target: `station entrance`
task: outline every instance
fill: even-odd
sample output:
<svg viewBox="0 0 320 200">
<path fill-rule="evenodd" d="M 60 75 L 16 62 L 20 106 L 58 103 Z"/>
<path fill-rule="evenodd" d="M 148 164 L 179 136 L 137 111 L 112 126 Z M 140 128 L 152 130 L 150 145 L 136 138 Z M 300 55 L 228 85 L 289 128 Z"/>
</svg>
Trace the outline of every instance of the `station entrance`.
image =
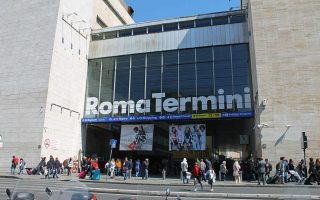
<svg viewBox="0 0 320 200">
<path fill-rule="evenodd" d="M 112 158 L 124 159 L 125 157 L 132 158 L 133 162 L 138 159 L 143 160 L 148 157 L 150 161 L 150 174 L 156 175 L 160 175 L 162 170 L 162 162 L 165 158 L 168 162 L 169 175 L 179 176 L 180 164 L 183 158 L 187 158 L 190 167 L 192 166 L 196 159 L 208 159 L 215 163 L 219 163 L 223 160 L 245 160 L 253 153 L 255 145 L 254 142 L 255 141 L 253 128 L 254 122 L 253 118 L 241 119 L 206 120 L 168 121 L 162 121 L 150 123 L 102 123 L 86 124 L 86 138 L 84 154 L 91 157 L 98 157 L 103 168 L 105 162 L 110 159 L 110 154 L 111 150 L 110 143 L 110 139 L 116 139 L 117 143 L 116 147 L 112 152 Z M 205 124 L 206 129 L 205 144 L 205 150 L 191 150 L 185 151 L 169 150 L 170 140 L 170 126 L 175 125 L 183 125 L 185 124 Z M 119 150 L 119 146 L 121 134 L 121 126 L 130 124 L 154 124 L 153 137 L 153 144 L 152 151 L 123 151 Z"/>
</svg>

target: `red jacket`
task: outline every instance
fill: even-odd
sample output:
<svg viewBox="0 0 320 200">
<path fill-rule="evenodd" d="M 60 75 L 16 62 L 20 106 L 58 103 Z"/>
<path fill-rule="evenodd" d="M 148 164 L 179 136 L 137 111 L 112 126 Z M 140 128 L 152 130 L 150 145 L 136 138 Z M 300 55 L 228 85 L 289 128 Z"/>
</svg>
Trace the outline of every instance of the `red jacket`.
<svg viewBox="0 0 320 200">
<path fill-rule="evenodd" d="M 193 170 L 192 173 L 193 176 L 196 177 L 200 177 L 201 175 L 200 170 L 198 165 L 196 165 Z"/>
</svg>

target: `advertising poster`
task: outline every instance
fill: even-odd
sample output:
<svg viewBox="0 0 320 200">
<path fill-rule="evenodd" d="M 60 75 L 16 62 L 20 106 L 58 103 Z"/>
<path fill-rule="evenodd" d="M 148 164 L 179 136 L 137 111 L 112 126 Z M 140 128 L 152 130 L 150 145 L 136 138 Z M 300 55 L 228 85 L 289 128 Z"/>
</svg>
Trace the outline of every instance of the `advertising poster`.
<svg viewBox="0 0 320 200">
<path fill-rule="evenodd" d="M 169 126 L 169 151 L 193 151 L 206 150 L 206 125 L 204 124 L 189 124 L 185 125 L 173 125 Z"/>
<path fill-rule="evenodd" d="M 154 125 L 152 124 L 137 124 L 135 125 L 122 125 L 121 128 L 120 147 L 119 149 L 123 151 L 152 151 L 153 145 L 153 137 Z"/>
</svg>

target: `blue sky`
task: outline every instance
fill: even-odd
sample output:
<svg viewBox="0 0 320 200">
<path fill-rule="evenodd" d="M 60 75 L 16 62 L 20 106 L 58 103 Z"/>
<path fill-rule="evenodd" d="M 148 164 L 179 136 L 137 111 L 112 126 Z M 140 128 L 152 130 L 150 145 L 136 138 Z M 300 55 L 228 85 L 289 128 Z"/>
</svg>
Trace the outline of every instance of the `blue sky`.
<svg viewBox="0 0 320 200">
<path fill-rule="evenodd" d="M 141 22 L 158 20 L 163 19 L 194 15 L 208 13 L 224 11 L 229 10 L 230 6 L 239 10 L 240 0 L 124 0 L 128 5 L 132 6 L 135 11 L 133 17 L 136 23 Z"/>
</svg>

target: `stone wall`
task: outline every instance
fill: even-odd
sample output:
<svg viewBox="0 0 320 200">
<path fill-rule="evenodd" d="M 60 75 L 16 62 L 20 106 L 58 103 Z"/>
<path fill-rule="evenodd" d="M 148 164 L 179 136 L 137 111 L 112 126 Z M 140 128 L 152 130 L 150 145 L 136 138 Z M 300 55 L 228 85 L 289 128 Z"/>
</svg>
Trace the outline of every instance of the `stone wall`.
<svg viewBox="0 0 320 200">
<path fill-rule="evenodd" d="M 288 158 L 292 158 L 297 161 L 303 158 L 303 152 L 300 144 L 301 132 L 305 131 L 308 137 L 309 143 L 309 147 L 306 152 L 307 157 L 320 157 L 320 95 L 318 91 L 320 90 L 320 34 L 319 36 L 320 28 L 320 1 L 316 0 L 307 0 L 303 1 L 297 0 L 250 0 L 249 11 L 249 17 L 251 25 L 251 55 L 255 60 L 254 66 L 256 70 L 258 97 L 256 104 L 261 109 L 261 114 L 257 113 L 256 123 L 263 126 L 258 130 L 256 127 L 256 135 L 261 142 L 262 152 L 262 157 L 268 157 L 274 161 L 278 161 L 280 156 L 285 156 Z M 266 106 L 260 105 L 264 98 L 267 100 Z"/>
</svg>

